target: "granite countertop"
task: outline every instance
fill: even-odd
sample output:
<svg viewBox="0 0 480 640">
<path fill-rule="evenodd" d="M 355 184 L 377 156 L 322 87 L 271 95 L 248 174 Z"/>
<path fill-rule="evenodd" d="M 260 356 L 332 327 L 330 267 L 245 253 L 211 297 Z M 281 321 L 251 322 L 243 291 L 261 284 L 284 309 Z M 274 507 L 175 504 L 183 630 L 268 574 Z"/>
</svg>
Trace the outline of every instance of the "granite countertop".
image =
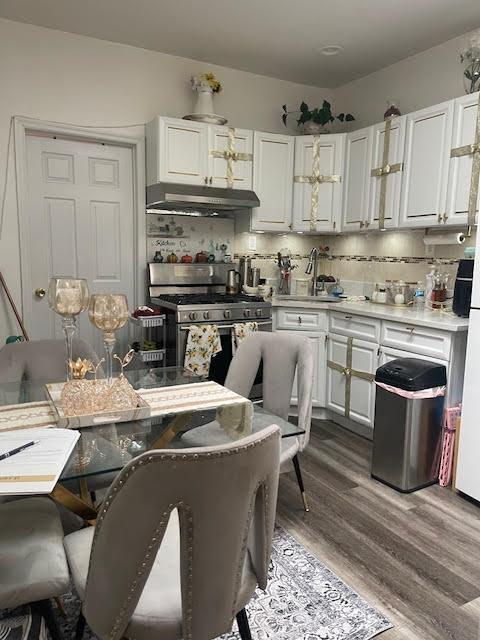
<svg viewBox="0 0 480 640">
<path fill-rule="evenodd" d="M 469 318 L 460 318 L 451 312 L 446 312 L 425 310 L 417 311 L 411 308 L 398 308 L 391 306 L 376 304 L 368 301 L 352 302 L 345 301 L 339 302 L 326 302 L 321 300 L 309 299 L 299 300 L 292 296 L 293 299 L 279 299 L 274 297 L 272 301 L 273 307 L 289 307 L 315 309 L 352 313 L 390 321 L 407 322 L 415 325 L 453 332 L 462 331 L 468 331 Z"/>
</svg>

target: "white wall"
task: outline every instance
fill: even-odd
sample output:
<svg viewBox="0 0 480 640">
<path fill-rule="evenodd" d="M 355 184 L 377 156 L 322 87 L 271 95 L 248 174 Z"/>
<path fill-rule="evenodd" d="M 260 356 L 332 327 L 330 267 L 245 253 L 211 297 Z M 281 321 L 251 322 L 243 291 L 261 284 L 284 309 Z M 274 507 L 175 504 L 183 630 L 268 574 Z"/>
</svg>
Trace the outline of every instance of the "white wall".
<svg viewBox="0 0 480 640">
<path fill-rule="evenodd" d="M 180 117 L 192 110 L 194 96 L 189 83 L 191 74 L 212 70 L 223 83 L 223 92 L 216 97 L 216 113 L 224 114 L 234 126 L 281 132 L 285 130 L 281 120 L 281 105 L 286 102 L 292 108 L 304 99 L 313 103 L 332 96 L 330 91 L 283 81 L 118 44 L 0 19 L 0 204 L 2 199 L 7 154 L 6 150 L 10 120 L 13 114 L 81 125 L 108 126 L 144 123 L 157 114 Z M 3 231 L 0 240 L 0 269 L 4 274 L 18 304 L 21 298 L 18 226 L 14 177 L 14 164 L 11 157 Z M 19 332 L 12 315 L 8 314 L 4 296 L 0 295 L 0 346 L 5 335 Z M 139 129 L 121 130 L 133 133 Z"/>
<path fill-rule="evenodd" d="M 463 69 L 459 59 L 460 50 L 464 47 L 467 35 L 456 38 L 369 75 L 345 85 L 335 90 L 335 98 L 338 111 L 348 110 L 356 116 L 356 126 L 360 127 L 380 122 L 386 109 L 388 100 L 397 100 L 401 112 L 405 114 L 464 94 L 463 79 Z"/>
</svg>

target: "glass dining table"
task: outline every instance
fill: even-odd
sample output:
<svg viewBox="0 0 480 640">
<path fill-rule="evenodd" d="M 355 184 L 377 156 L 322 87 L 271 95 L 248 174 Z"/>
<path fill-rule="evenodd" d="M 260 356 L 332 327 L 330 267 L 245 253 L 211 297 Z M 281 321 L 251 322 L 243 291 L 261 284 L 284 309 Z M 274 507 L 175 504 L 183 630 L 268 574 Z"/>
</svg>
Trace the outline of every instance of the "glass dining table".
<svg viewBox="0 0 480 640">
<path fill-rule="evenodd" d="M 101 424 L 79 429 L 81 435 L 63 471 L 51 497 L 88 521 L 95 520 L 96 510 L 91 496 L 94 492 L 108 487 L 118 471 L 133 458 L 151 449 L 180 449 L 195 446 L 207 446 L 230 443 L 252 433 L 259 432 L 274 423 L 279 426 L 282 438 L 291 438 L 302 435 L 304 431 L 295 425 L 266 411 L 258 404 L 253 404 L 253 411 L 248 412 L 251 419 L 243 431 L 238 429 L 238 414 L 221 405 L 213 409 L 198 409 L 194 406 L 174 413 L 168 413 L 168 409 L 160 415 L 136 421 Z M 182 368 L 165 367 L 163 368 L 124 372 L 135 390 L 151 390 L 205 381 Z M 0 406 L 5 407 L 12 405 L 43 401 L 46 399 L 45 382 L 22 382 L 0 384 Z"/>
</svg>

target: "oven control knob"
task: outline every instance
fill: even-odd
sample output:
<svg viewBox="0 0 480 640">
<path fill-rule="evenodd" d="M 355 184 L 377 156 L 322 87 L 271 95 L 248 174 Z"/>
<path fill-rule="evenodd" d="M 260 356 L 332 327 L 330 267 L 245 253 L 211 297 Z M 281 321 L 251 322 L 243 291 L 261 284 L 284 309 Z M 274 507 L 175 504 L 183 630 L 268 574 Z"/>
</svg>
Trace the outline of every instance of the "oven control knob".
<svg viewBox="0 0 480 640">
<path fill-rule="evenodd" d="M 231 318 L 231 311 L 229 310 L 224 310 L 223 314 L 225 319 L 227 319 Z"/>
<path fill-rule="evenodd" d="M 262 315 L 262 310 L 260 309 L 256 309 L 255 315 L 258 317 L 261 317 Z"/>
<path fill-rule="evenodd" d="M 250 317 L 251 313 L 250 309 L 245 309 L 244 312 L 244 316 L 246 317 Z"/>
<path fill-rule="evenodd" d="M 189 313 L 189 319 L 193 321 L 194 320 L 196 320 L 197 314 L 193 311 Z"/>
<path fill-rule="evenodd" d="M 209 317 L 209 313 L 208 311 L 204 311 L 203 314 L 203 318 L 207 320 L 208 318 L 209 320 L 210 315 Z"/>
</svg>

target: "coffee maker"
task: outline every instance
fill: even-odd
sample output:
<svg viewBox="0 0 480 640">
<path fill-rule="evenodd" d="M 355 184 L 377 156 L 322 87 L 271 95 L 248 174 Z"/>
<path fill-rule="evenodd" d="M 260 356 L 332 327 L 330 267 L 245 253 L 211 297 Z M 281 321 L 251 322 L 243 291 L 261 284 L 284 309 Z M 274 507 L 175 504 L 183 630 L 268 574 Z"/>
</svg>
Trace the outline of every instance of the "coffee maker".
<svg viewBox="0 0 480 640">
<path fill-rule="evenodd" d="M 453 311 L 457 316 L 464 317 L 469 317 L 470 311 L 472 289 L 474 266 L 474 259 L 461 259 L 459 263 L 454 289 L 453 306 Z"/>
</svg>

